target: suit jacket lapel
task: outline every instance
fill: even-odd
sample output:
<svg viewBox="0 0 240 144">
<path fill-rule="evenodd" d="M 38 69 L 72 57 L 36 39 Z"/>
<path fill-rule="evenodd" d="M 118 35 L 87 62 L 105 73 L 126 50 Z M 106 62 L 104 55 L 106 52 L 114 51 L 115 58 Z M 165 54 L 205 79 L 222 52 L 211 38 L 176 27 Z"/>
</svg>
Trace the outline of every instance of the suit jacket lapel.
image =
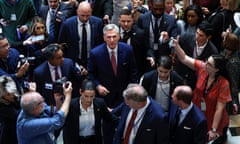
<svg viewBox="0 0 240 144">
<path fill-rule="evenodd" d="M 46 65 L 45 66 L 47 71 L 45 72 L 47 72 L 46 77 L 46 82 L 44 83 L 49 82 L 53 82 L 51 75 L 50 68 L 47 62 L 46 61 Z M 43 69 L 45 69 L 44 67 Z"/>
<path fill-rule="evenodd" d="M 91 47 L 90 45 L 91 49 L 93 45 L 94 47 L 94 35 L 95 27 L 95 23 L 92 19 L 91 16 L 89 20 L 90 27 L 91 41 L 90 39 L 91 43 Z"/>
<path fill-rule="evenodd" d="M 149 121 L 148 119 L 150 118 L 150 115 L 152 115 L 152 109 L 151 104 L 152 106 L 152 102 L 150 99 L 150 102 L 147 108 L 146 107 L 146 112 L 145 110 L 144 115 L 137 131 L 137 133 L 135 137 L 135 140 L 140 134 L 140 132 L 144 132 L 146 130 L 144 130 L 148 124 L 149 123 L 145 123 Z"/>
</svg>

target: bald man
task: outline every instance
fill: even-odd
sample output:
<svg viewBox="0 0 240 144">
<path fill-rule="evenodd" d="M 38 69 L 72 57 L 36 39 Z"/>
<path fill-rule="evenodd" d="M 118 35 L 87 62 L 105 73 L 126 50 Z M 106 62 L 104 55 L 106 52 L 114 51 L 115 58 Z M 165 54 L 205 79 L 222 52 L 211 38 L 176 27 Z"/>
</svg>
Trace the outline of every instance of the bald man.
<svg viewBox="0 0 240 144">
<path fill-rule="evenodd" d="M 85 59 L 82 54 L 83 50 L 82 42 L 83 40 L 83 28 L 85 24 L 86 33 L 87 33 L 86 37 L 87 53 L 87 58 L 89 57 L 89 51 L 96 46 L 102 43 L 103 41 L 103 35 L 102 31 L 103 27 L 103 23 L 102 19 L 98 18 L 99 17 L 92 16 L 92 10 L 91 5 L 87 2 L 84 1 L 79 4 L 77 11 L 77 16 L 74 16 L 68 19 L 64 22 L 63 23 L 60 30 L 59 37 L 58 41 L 61 43 L 65 43 L 69 46 L 68 47 L 64 52 L 65 57 L 72 59 L 75 62 L 79 62 L 77 63 L 86 67 L 87 61 L 86 57 Z"/>
<path fill-rule="evenodd" d="M 25 93 L 22 97 L 20 102 L 22 110 L 19 115 L 17 121 L 17 136 L 19 144 L 55 144 L 56 142 L 54 135 L 54 131 L 62 127 L 64 123 L 69 110 L 70 101 L 71 101 L 72 86 L 71 82 L 66 82 L 69 84 L 63 86 L 64 96 L 64 102 L 62 102 L 62 96 L 58 95 L 55 95 L 56 107 L 54 108 L 46 105 L 42 96 L 37 92 L 31 92 Z"/>
<path fill-rule="evenodd" d="M 173 94 L 172 95 L 172 100 L 171 107 L 169 112 L 170 128 L 170 143 L 173 144 L 205 144 L 207 141 L 207 123 L 206 119 L 204 115 L 199 108 L 192 103 L 192 96 L 193 98 L 192 89 L 188 86 L 185 85 L 181 86 L 177 86 L 174 90 Z"/>
</svg>

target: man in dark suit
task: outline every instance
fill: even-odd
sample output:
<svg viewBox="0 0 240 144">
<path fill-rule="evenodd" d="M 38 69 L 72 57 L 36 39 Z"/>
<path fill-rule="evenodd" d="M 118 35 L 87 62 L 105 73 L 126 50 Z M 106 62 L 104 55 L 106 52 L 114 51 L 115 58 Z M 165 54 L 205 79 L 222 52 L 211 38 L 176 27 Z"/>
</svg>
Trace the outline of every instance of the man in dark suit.
<svg viewBox="0 0 240 144">
<path fill-rule="evenodd" d="M 195 34 L 195 35 L 188 33 L 183 34 L 179 39 L 179 43 L 182 48 L 187 55 L 196 59 L 203 60 L 203 62 L 207 58 L 213 54 L 217 54 L 219 52 L 218 51 L 214 44 L 210 41 L 213 31 L 211 24 L 206 21 L 205 21 L 200 24 L 199 25 Z M 180 62 L 176 60 L 175 69 L 178 73 L 180 75 L 184 78 L 185 83 L 190 86 L 193 90 L 195 88 L 196 80 L 195 72 Z"/>
<path fill-rule="evenodd" d="M 123 42 L 124 42 L 132 46 L 135 57 L 138 70 L 138 78 L 140 78 L 145 71 L 146 59 L 145 35 L 144 30 L 139 28 L 134 22 L 133 16 L 130 10 L 128 9 L 122 9 L 122 12 L 121 10 L 119 18 L 120 34 L 121 38 L 120 41 Z"/>
<path fill-rule="evenodd" d="M 185 85 L 184 86 L 180 86 L 176 87 L 174 91 L 172 96 L 173 102 L 169 113 L 170 117 L 170 144 L 206 144 L 208 139 L 207 134 L 207 123 L 206 119 L 204 115 L 199 108 L 192 103 L 192 91 L 190 87 Z"/>
<path fill-rule="evenodd" d="M 85 67 L 87 63 L 87 59 L 82 58 L 83 48 L 82 44 L 83 38 L 83 32 L 82 34 L 83 28 L 84 23 L 86 25 L 85 26 L 87 34 L 86 38 L 87 48 L 87 55 L 86 57 L 88 58 L 90 50 L 103 42 L 102 33 L 103 23 L 101 19 L 94 16 L 90 16 L 92 15 L 92 9 L 89 3 L 87 2 L 81 2 L 78 7 L 77 12 L 77 16 L 72 17 L 65 21 L 62 25 L 60 30 L 58 42 L 65 43 L 69 46 L 68 47 L 64 52 L 64 57 L 70 58 L 71 59 L 75 62 L 77 62 Z"/>
<path fill-rule="evenodd" d="M 146 90 L 141 86 L 137 84 L 129 84 L 126 90 L 124 90 L 123 95 L 125 103 L 123 103 L 118 107 L 112 111 L 113 113 L 121 111 L 121 118 L 118 125 L 114 139 L 113 144 L 130 144 L 128 143 L 135 144 L 168 144 L 169 138 L 169 129 L 167 121 L 167 115 L 158 103 L 149 97 Z"/>
<path fill-rule="evenodd" d="M 95 144 L 102 144 L 102 132 L 101 128 L 102 124 L 102 119 L 106 120 L 109 122 L 113 122 L 117 123 L 118 119 L 118 118 L 109 112 L 105 103 L 103 99 L 95 97 L 96 92 L 96 88 L 94 83 L 90 80 L 85 79 L 81 85 L 81 89 L 79 90 L 80 96 L 78 95 L 76 98 L 72 99 L 70 106 L 70 110 L 63 129 L 63 136 L 64 144 L 78 144 L 86 142 L 86 143 L 91 142 Z"/>
<path fill-rule="evenodd" d="M 183 84 L 183 80 L 181 76 L 179 76 L 176 72 L 172 70 L 173 68 L 172 60 L 171 59 L 169 56 L 162 56 L 158 59 L 157 64 L 157 69 L 151 71 L 144 74 L 141 79 L 140 82 L 141 85 L 147 90 L 148 94 L 160 104 L 165 111 L 169 111 L 170 104 L 171 100 L 171 96 L 176 86 L 181 85 Z"/>
<path fill-rule="evenodd" d="M 75 15 L 75 10 L 73 6 L 69 4 L 62 2 L 61 2 L 58 0 L 48 0 L 48 5 L 42 5 L 40 8 L 39 12 L 38 12 L 40 17 L 41 17 L 45 20 L 47 28 L 47 32 L 54 38 L 54 42 L 58 41 L 57 40 L 60 28 L 61 25 L 63 21 L 64 21 L 68 18 L 74 15 Z"/>
<path fill-rule="evenodd" d="M 120 37 L 119 32 L 119 27 L 114 24 L 109 24 L 104 27 L 103 31 L 104 35 L 104 41 L 107 42 L 98 46 L 91 50 L 90 55 L 88 62 L 88 66 L 89 78 L 93 80 L 97 87 L 98 96 L 104 98 L 105 101 L 108 107 L 113 108 L 120 104 L 123 100 L 122 95 L 122 91 L 127 87 L 128 83 L 137 83 L 137 70 L 133 51 L 131 47 L 125 43 L 119 42 Z M 108 144 L 112 143 L 112 138 L 115 130 L 111 131 L 112 127 L 104 124 L 103 128 L 104 132 L 106 130 L 108 133 L 104 139 L 104 144 Z"/>
<path fill-rule="evenodd" d="M 53 84 L 55 82 L 61 78 L 65 77 L 70 81 L 73 83 L 73 88 L 76 90 L 72 92 L 74 93 L 72 94 L 78 93 L 79 86 L 78 83 L 81 82 L 81 75 L 82 75 L 86 74 L 86 70 L 83 69 L 81 72 L 74 67 L 74 64 L 72 60 L 67 58 L 64 58 L 63 55 L 62 49 L 62 45 L 58 44 L 49 44 L 45 49 L 43 53 L 43 54 L 47 59 L 47 60 L 37 67 L 34 71 L 33 76 L 33 80 L 36 82 L 37 86 L 37 91 L 44 97 L 47 104 L 50 105 L 55 105 L 54 96 L 55 91 L 56 89 Z"/>
<path fill-rule="evenodd" d="M 89 59 L 88 66 L 89 77 L 96 83 L 97 89 L 99 96 L 103 97 L 108 107 L 113 108 L 120 104 L 122 101 L 122 91 L 127 87 L 128 83 L 132 83 L 137 82 L 137 70 L 134 56 L 132 48 L 128 45 L 122 42 L 118 42 L 120 38 L 119 33 L 119 27 L 114 24 L 108 24 L 103 28 L 104 34 L 104 41 L 107 42 L 98 46 L 91 50 Z M 115 62 L 115 68 L 114 68 L 112 59 L 114 56 Z"/>
<path fill-rule="evenodd" d="M 152 10 L 140 16 L 137 22 L 137 25 L 141 28 L 145 30 L 146 38 L 147 40 L 146 45 L 148 48 L 147 54 L 151 67 L 155 66 L 155 63 L 159 56 L 164 55 L 170 55 L 171 53 L 171 49 L 168 44 L 171 37 L 175 37 L 179 34 L 177 32 L 176 21 L 174 17 L 164 13 L 164 0 L 153 0 L 152 3 Z"/>
<path fill-rule="evenodd" d="M 21 95 L 22 89 L 22 84 L 25 74 L 27 71 L 29 67 L 29 63 L 27 61 L 21 65 L 20 66 L 18 65 L 19 59 L 19 53 L 16 49 L 12 48 L 10 48 L 10 45 L 8 39 L 2 34 L 0 34 L 0 76 L 5 75 L 10 76 L 15 82 L 17 86 L 18 90 L 18 91 Z"/>
</svg>

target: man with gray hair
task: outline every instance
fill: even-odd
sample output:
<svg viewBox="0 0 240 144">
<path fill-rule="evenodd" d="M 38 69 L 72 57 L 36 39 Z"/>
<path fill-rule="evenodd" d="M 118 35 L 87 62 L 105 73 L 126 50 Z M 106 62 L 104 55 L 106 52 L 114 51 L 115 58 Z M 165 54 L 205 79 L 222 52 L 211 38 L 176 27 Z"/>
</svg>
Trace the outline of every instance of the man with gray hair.
<svg viewBox="0 0 240 144">
<path fill-rule="evenodd" d="M 56 107 L 53 109 L 45 104 L 44 101 L 43 97 L 37 92 L 30 92 L 26 93 L 22 96 L 20 104 L 22 109 L 22 110 L 19 115 L 17 121 L 17 133 L 18 143 L 21 144 L 28 144 L 32 143 L 37 144 L 55 144 L 56 140 L 54 135 L 54 131 L 62 127 L 64 123 L 69 110 L 69 107 L 71 99 L 72 87 L 72 83 L 68 81 L 67 83 L 63 85 L 64 97 L 62 95 L 56 94 L 54 95 L 56 103 Z"/>
<path fill-rule="evenodd" d="M 162 108 L 156 101 L 149 97 L 147 91 L 141 86 L 137 84 L 129 84 L 125 91 L 124 89 L 123 95 L 125 103 L 123 103 L 116 108 L 111 112 L 116 113 L 121 112 L 121 118 L 115 135 L 113 144 L 127 144 L 132 143 L 138 144 L 142 143 L 155 144 L 168 144 L 169 136 L 169 129 L 167 119 L 167 114 Z"/>
<path fill-rule="evenodd" d="M 126 88 L 129 83 L 137 83 L 137 71 L 134 54 L 133 53 L 132 47 L 125 43 L 119 42 L 120 36 L 119 31 L 119 27 L 114 24 L 107 24 L 103 29 L 104 36 L 103 36 L 105 43 L 98 46 L 91 50 L 90 55 L 88 62 L 88 68 L 89 78 L 93 80 L 96 85 L 98 95 L 96 96 L 104 98 L 105 101 L 108 107 L 113 108 L 120 104 L 123 100 L 122 95 L 123 90 Z M 107 143 L 105 139 L 105 144 L 112 143 L 111 137 L 108 133 L 113 133 L 115 132 L 109 132 L 111 128 L 107 128 L 107 138 Z M 103 129 L 105 130 L 105 125 Z"/>
</svg>

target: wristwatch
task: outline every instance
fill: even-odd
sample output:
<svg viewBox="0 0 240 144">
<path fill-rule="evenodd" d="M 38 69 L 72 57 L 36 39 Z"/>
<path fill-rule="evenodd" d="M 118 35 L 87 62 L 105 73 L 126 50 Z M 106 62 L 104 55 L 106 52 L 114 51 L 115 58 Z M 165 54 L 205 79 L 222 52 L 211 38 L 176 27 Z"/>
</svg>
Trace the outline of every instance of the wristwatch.
<svg viewBox="0 0 240 144">
<path fill-rule="evenodd" d="M 212 128 L 212 132 L 216 133 L 217 131 L 217 129 L 216 128 Z"/>
</svg>

